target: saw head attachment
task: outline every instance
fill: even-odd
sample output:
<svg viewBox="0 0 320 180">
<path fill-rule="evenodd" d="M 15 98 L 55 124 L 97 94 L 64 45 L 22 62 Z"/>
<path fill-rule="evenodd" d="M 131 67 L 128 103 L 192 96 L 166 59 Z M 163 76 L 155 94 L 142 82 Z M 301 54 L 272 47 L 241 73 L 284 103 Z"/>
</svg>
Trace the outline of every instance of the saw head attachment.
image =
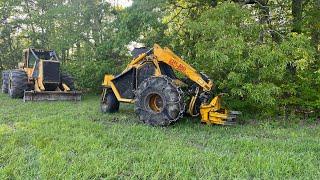
<svg viewBox="0 0 320 180">
<path fill-rule="evenodd" d="M 241 112 L 237 111 L 230 111 L 226 109 L 222 108 L 221 101 L 222 101 L 221 96 L 222 98 L 223 94 L 219 94 L 219 95 L 213 98 L 209 104 L 202 104 L 200 107 L 201 121 L 202 123 L 211 124 L 228 125 L 232 125 L 236 124 L 236 122 L 237 116 L 241 114 Z"/>
</svg>

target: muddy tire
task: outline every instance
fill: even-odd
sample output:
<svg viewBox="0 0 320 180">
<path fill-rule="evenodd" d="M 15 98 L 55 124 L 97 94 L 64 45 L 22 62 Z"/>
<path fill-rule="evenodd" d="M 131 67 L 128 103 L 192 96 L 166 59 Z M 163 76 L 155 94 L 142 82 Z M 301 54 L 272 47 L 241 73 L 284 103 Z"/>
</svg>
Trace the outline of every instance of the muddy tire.
<svg viewBox="0 0 320 180">
<path fill-rule="evenodd" d="M 101 111 L 101 112 L 106 113 L 111 113 L 118 112 L 119 110 L 119 102 L 116 97 L 112 90 L 110 89 L 106 89 L 107 92 L 104 98 L 102 96 L 101 101 L 100 107 Z"/>
<path fill-rule="evenodd" d="M 183 99 L 183 94 L 182 90 L 173 83 L 172 79 L 166 76 L 162 76 L 158 77 L 151 77 L 143 81 L 139 86 L 136 92 L 135 105 L 135 111 L 139 117 L 140 121 L 149 125 L 154 126 L 166 126 L 178 120 L 182 117 L 184 112 L 185 106 Z"/>
<path fill-rule="evenodd" d="M 24 91 L 28 89 L 28 80 L 27 75 L 24 71 L 20 70 L 11 70 L 9 74 L 9 81 L 8 92 L 10 97 L 13 98 L 23 98 L 24 94 Z"/>
<path fill-rule="evenodd" d="M 9 81 L 9 71 L 3 71 L 2 74 L 2 85 L 1 90 L 2 88 L 2 93 L 6 93 L 4 94 L 8 93 Z"/>
</svg>

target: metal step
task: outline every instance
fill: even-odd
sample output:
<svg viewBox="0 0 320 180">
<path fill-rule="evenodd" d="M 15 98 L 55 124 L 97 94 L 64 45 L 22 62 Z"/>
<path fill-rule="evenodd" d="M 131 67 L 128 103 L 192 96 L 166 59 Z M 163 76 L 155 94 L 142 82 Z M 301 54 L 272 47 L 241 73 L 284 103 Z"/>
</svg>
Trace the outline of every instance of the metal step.
<svg viewBox="0 0 320 180">
<path fill-rule="evenodd" d="M 57 91 L 45 91 L 41 92 L 31 91 L 25 91 L 24 94 L 24 99 L 23 97 L 24 102 L 29 101 L 81 101 L 81 97 L 82 93 L 81 91 L 71 91 L 67 92 Z"/>
</svg>

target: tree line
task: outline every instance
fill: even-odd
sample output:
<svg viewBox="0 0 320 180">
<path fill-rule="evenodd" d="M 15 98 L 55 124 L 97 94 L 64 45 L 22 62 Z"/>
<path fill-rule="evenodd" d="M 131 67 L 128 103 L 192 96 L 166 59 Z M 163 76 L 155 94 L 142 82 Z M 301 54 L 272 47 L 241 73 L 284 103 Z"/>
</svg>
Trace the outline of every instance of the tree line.
<svg viewBox="0 0 320 180">
<path fill-rule="evenodd" d="M 103 0 L 0 0 L 0 7 L 0 70 L 14 68 L 22 58 L 22 49 L 32 46 L 36 48 L 55 49 L 63 64 L 63 68 L 77 78 L 77 84 L 81 89 L 98 92 L 104 73 L 119 73 L 130 59 L 127 46 L 131 43 L 136 42 L 143 43 L 150 48 L 155 42 L 169 47 L 200 71 L 205 72 L 215 83 L 215 93 L 225 92 L 229 94 L 225 99 L 232 108 L 253 114 L 264 115 L 298 115 L 315 117 L 319 116 L 320 104 L 320 0 L 235 0 L 231 1 L 211 0 L 134 0 L 132 6 L 126 7 Z"/>
</svg>

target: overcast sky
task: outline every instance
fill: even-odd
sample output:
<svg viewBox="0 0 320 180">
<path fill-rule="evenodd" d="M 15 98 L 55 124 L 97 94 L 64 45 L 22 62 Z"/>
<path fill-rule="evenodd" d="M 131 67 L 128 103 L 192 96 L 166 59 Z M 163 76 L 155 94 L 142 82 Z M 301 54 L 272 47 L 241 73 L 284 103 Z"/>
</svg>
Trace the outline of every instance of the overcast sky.
<svg viewBox="0 0 320 180">
<path fill-rule="evenodd" d="M 117 5 L 117 4 L 121 5 L 125 7 L 131 6 L 133 1 L 131 0 L 107 0 L 113 4 Z"/>
</svg>

